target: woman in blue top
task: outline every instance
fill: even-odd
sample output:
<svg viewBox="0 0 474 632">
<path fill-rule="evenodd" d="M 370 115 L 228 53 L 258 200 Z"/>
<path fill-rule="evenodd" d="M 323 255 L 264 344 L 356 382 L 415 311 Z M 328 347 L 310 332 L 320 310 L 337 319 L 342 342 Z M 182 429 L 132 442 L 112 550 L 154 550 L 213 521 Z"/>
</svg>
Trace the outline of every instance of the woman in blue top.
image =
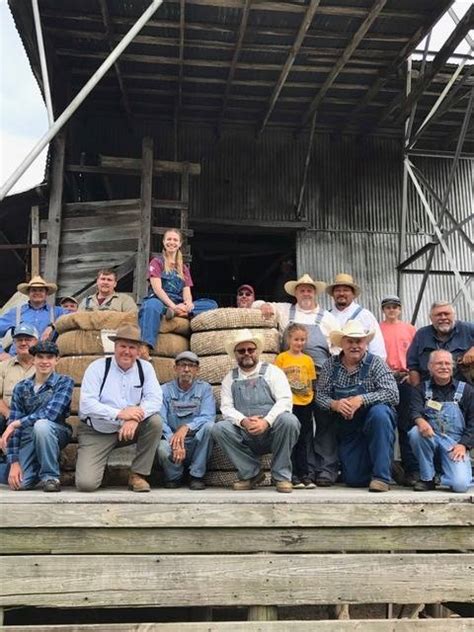
<svg viewBox="0 0 474 632">
<path fill-rule="evenodd" d="M 143 339 L 152 350 L 155 346 L 159 332 L 161 318 L 164 313 L 169 320 L 175 316 L 187 318 L 218 307 L 216 302 L 211 299 L 197 299 L 193 301 L 191 289 L 193 283 L 188 266 L 184 264 L 181 250 L 182 242 L 182 236 L 180 230 L 172 228 L 166 231 L 163 237 L 163 253 L 152 259 L 149 265 L 148 275 L 150 286 L 148 295 L 144 298 L 139 313 L 139 322 Z"/>
</svg>

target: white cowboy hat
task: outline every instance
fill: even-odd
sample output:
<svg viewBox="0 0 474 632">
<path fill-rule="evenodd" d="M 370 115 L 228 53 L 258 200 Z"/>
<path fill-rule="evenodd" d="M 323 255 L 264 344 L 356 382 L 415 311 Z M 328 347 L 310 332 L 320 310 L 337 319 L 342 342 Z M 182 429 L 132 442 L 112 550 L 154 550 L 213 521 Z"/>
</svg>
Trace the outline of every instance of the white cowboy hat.
<svg viewBox="0 0 474 632">
<path fill-rule="evenodd" d="M 316 294 L 319 294 L 323 292 L 326 286 L 326 283 L 319 281 L 314 281 L 309 274 L 305 274 L 298 279 L 294 281 L 289 281 L 284 284 L 284 289 L 286 293 L 294 297 L 297 286 L 302 285 L 309 285 L 315 288 Z"/>
<path fill-rule="evenodd" d="M 331 344 L 338 347 L 341 347 L 341 342 L 344 337 L 360 339 L 366 339 L 368 344 L 375 336 L 375 331 L 366 331 L 360 321 L 356 320 L 348 320 L 341 329 L 331 331 L 329 335 Z"/>
<path fill-rule="evenodd" d="M 248 329 L 243 329 L 238 331 L 230 338 L 226 339 L 224 346 L 227 354 L 233 359 L 235 359 L 234 348 L 239 344 L 243 342 L 251 342 L 255 344 L 257 349 L 257 353 L 261 353 L 263 349 L 264 343 L 263 337 L 259 334 L 254 334 Z"/>
<path fill-rule="evenodd" d="M 326 291 L 331 297 L 333 292 L 334 287 L 341 285 L 348 286 L 352 288 L 356 298 L 360 293 L 360 288 L 354 281 L 352 276 L 348 274 L 344 273 L 339 273 L 341 274 L 337 274 L 334 281 L 326 287 Z"/>
<path fill-rule="evenodd" d="M 21 283 L 17 285 L 17 289 L 19 292 L 28 296 L 29 294 L 29 290 L 34 287 L 37 288 L 46 288 L 48 296 L 49 295 L 53 294 L 57 291 L 58 287 L 56 284 L 46 282 L 41 276 L 37 275 L 32 278 L 28 283 Z"/>
</svg>

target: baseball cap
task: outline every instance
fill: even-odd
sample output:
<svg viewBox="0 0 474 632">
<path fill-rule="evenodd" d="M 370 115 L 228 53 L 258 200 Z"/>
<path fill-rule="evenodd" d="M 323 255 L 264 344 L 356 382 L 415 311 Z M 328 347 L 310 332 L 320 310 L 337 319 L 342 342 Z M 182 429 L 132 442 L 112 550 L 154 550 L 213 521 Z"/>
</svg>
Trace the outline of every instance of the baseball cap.
<svg viewBox="0 0 474 632">
<path fill-rule="evenodd" d="M 243 284 L 237 288 L 237 293 L 238 293 L 243 290 L 246 290 L 250 292 L 255 295 L 255 293 L 254 289 L 251 285 L 247 284 Z"/>
<path fill-rule="evenodd" d="M 188 351 L 183 351 L 176 356 L 175 360 L 175 364 L 181 361 L 187 360 L 196 364 L 199 365 L 199 358 L 194 352 Z"/>
<path fill-rule="evenodd" d="M 14 332 L 12 337 L 14 338 L 20 336 L 28 336 L 33 337 L 39 339 L 39 334 L 36 328 L 32 325 L 25 323 L 20 323 L 16 328 L 15 326 Z"/>
<path fill-rule="evenodd" d="M 383 307 L 387 305 L 392 304 L 399 306 L 401 306 L 401 301 L 399 297 L 395 295 L 388 295 L 382 299 L 381 306 Z"/>
</svg>

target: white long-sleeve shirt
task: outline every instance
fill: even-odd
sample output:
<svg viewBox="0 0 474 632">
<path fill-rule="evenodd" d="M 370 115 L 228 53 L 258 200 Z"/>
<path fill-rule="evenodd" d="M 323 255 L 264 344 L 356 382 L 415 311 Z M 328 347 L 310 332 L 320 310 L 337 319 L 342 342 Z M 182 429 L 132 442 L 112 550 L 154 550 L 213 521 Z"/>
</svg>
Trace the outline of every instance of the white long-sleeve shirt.
<svg viewBox="0 0 474 632">
<path fill-rule="evenodd" d="M 282 370 L 275 365 L 269 364 L 263 377 L 268 384 L 271 392 L 276 402 L 264 418 L 271 426 L 280 414 L 286 412 L 292 412 L 292 393 L 286 376 Z M 237 410 L 234 406 L 232 391 L 232 370 L 223 379 L 221 387 L 221 411 L 224 417 L 232 420 L 235 425 L 240 426 L 242 421 L 246 416 Z M 262 364 L 262 362 L 258 362 L 255 368 L 252 372 L 243 372 L 239 367 L 238 372 L 238 380 L 251 379 L 257 378 Z"/>
<path fill-rule="evenodd" d="M 111 431 L 118 430 L 121 424 L 117 419 L 118 412 L 128 406 L 139 406 L 144 409 L 145 419 L 159 412 L 162 405 L 162 390 L 152 366 L 149 362 L 140 360 L 144 376 L 143 388 L 140 388 L 140 378 L 137 363 L 125 372 L 118 365 L 114 357 L 112 357 L 110 368 L 101 395 L 100 391 L 105 371 L 105 358 L 100 358 L 89 365 L 84 374 L 80 396 L 79 415 L 83 420 L 87 417 L 104 422 L 109 422 Z"/>
<path fill-rule="evenodd" d="M 375 331 L 375 336 L 368 346 L 368 351 L 373 354 L 378 356 L 385 360 L 387 356 L 383 336 L 378 322 L 374 315 L 368 309 L 364 308 L 357 314 L 354 320 L 361 322 L 366 331 Z M 351 319 L 352 314 L 360 307 L 358 303 L 353 301 L 349 306 L 341 310 L 336 307 L 330 312 L 335 318 L 338 323 L 338 329 L 344 326 L 347 321 Z"/>
</svg>

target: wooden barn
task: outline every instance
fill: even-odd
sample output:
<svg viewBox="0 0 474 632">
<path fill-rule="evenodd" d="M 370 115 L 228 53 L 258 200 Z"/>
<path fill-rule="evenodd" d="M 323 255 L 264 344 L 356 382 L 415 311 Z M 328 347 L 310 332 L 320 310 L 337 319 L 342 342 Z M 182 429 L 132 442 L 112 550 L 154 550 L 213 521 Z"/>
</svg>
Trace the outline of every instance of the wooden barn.
<svg viewBox="0 0 474 632">
<path fill-rule="evenodd" d="M 381 296 L 398 291 L 412 322 L 425 325 L 430 302 L 444 297 L 455 302 L 459 318 L 472 319 L 472 282 L 474 155 L 474 81 L 469 56 L 451 56 L 474 27 L 474 6 L 467 11 L 438 53 L 420 44 L 453 2 L 449 0 L 40 0 L 7 2 L 49 110 L 51 124 L 42 144 L 50 142 L 46 180 L 39 189 L 5 199 L 0 206 L 0 272 L 4 299 L 27 273 L 38 272 L 59 285 L 61 295 L 88 295 L 99 267 L 115 267 L 120 287 L 140 300 L 146 291 L 146 270 L 151 253 L 159 251 L 165 227 L 179 226 L 186 236 L 196 293 L 232 306 L 237 285 L 251 282 L 260 298 L 279 298 L 285 276 L 305 273 L 329 283 L 339 271 L 351 273 L 363 289 L 361 302 L 378 314 Z M 402 489 L 375 498 L 364 490 L 330 489 L 285 498 L 264 488 L 239 495 L 213 488 L 198 496 L 185 490 L 154 490 L 144 499 L 123 490 L 109 489 L 86 495 L 69 490 L 55 496 L 0 491 L 1 592 L 5 631 L 268 632 L 362 630 L 366 632 L 466 632 L 474 629 L 474 513 L 472 493 L 428 492 L 420 497 Z"/>
</svg>

